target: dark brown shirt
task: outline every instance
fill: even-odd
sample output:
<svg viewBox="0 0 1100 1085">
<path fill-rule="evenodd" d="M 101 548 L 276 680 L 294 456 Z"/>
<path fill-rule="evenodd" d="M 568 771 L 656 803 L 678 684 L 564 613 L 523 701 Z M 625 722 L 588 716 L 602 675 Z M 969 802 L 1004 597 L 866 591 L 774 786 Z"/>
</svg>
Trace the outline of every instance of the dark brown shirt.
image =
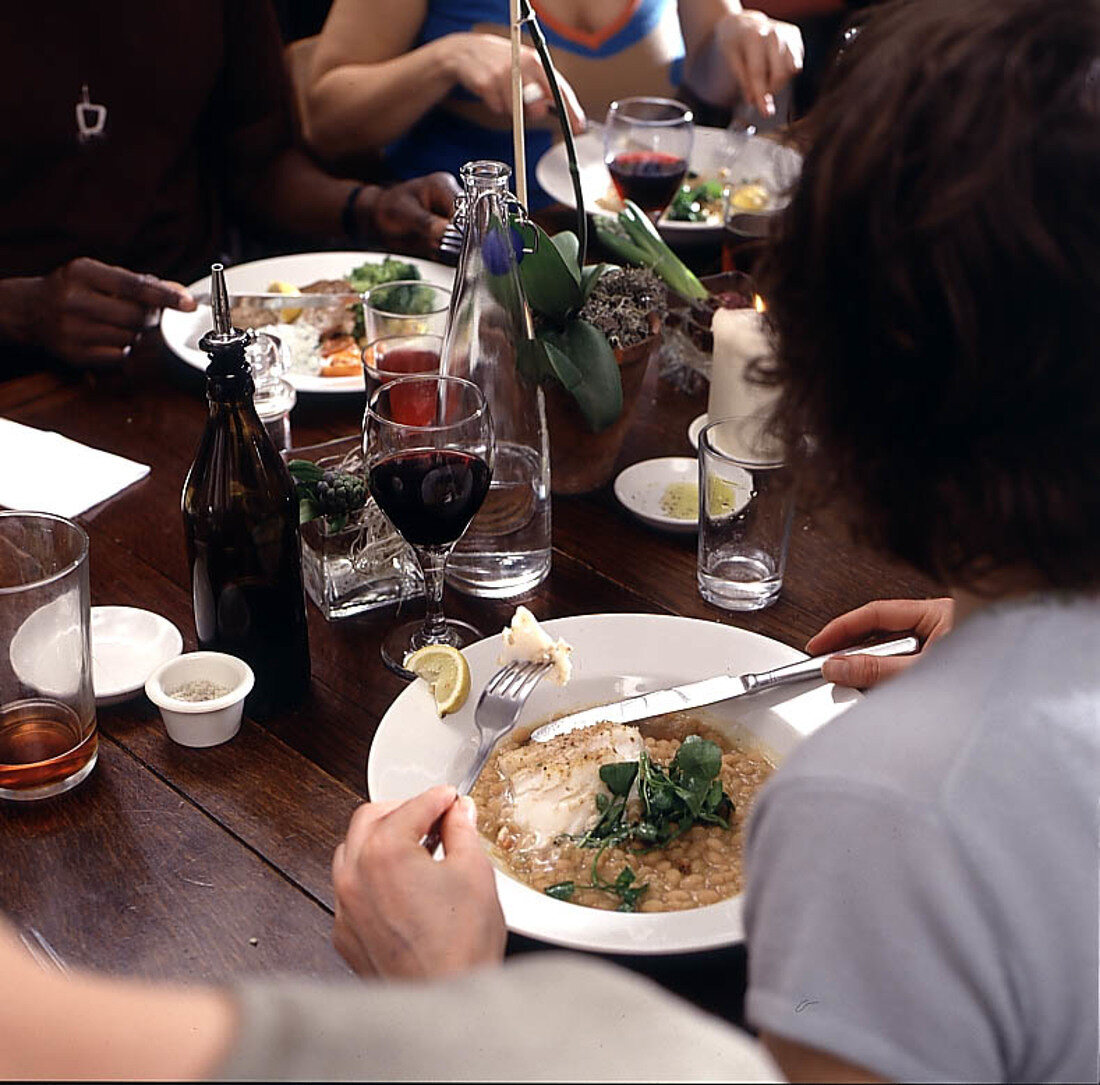
<svg viewBox="0 0 1100 1085">
<path fill-rule="evenodd" d="M 272 157 L 293 140 L 293 117 L 277 27 L 268 0 L 104 0 L 100 3 L 11 0 L 0 15 L 4 56 L 0 71 L 0 276 L 42 274 L 80 255 L 187 282 L 199 275 L 223 244 L 226 218 Z M 88 102 L 106 108 L 102 133 L 81 140 L 76 112 L 86 84 Z M 94 127 L 99 110 L 84 108 L 85 127 Z"/>
</svg>

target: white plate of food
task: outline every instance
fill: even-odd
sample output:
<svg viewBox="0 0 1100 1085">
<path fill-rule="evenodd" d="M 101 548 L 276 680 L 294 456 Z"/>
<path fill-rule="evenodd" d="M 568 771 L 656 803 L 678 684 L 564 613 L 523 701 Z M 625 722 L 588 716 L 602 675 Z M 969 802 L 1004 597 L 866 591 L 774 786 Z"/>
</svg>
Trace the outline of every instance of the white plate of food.
<svg viewBox="0 0 1100 1085">
<path fill-rule="evenodd" d="M 698 465 L 696 460 L 688 457 L 661 457 L 636 463 L 620 472 L 614 483 L 614 494 L 621 504 L 644 523 L 660 529 L 682 533 L 693 533 L 698 527 Z"/>
<path fill-rule="evenodd" d="M 715 675 L 762 671 L 803 659 L 806 655 L 771 639 L 732 626 L 676 616 L 643 614 L 598 614 L 546 621 L 545 631 L 572 644 L 573 678 L 564 688 L 543 679 L 526 703 L 516 732 L 521 735 L 555 716 L 634 695 Z M 556 899 L 522 881 L 509 868 L 507 853 L 486 839 L 484 843 L 495 865 L 497 886 L 509 930 L 558 945 L 608 953 L 659 954 L 699 951 L 736 943 L 744 938 L 739 891 L 715 903 L 669 911 L 648 911 L 648 907 L 672 905 L 663 895 L 684 890 L 656 885 L 657 896 L 640 902 L 640 911 L 627 913 Z M 455 782 L 463 776 L 478 746 L 474 712 L 478 693 L 498 667 L 502 639 L 497 634 L 464 650 L 471 672 L 471 695 L 460 711 L 440 720 L 427 685 L 418 680 L 401 693 L 385 713 L 372 743 L 367 768 L 368 789 L 372 800 L 404 799 L 440 782 Z M 694 727 L 719 736 L 729 745 L 778 762 L 804 738 L 860 699 L 857 693 L 818 681 L 708 707 L 665 722 L 662 726 Z M 557 855 L 534 864 L 539 878 L 560 881 Z M 496 830 L 491 801 L 483 801 L 478 811 L 484 834 Z M 496 785 L 500 778 L 491 759 L 478 787 Z M 715 877 L 726 882 L 737 873 L 714 864 Z M 693 868 L 678 881 L 699 873 Z"/>
<path fill-rule="evenodd" d="M 324 293 L 347 289 L 356 292 L 382 281 L 409 277 L 409 266 L 417 272 L 410 277 L 450 288 L 455 270 L 442 264 L 418 258 L 383 253 L 336 251 L 294 254 L 244 263 L 225 269 L 227 290 L 252 293 L 272 292 L 273 284 L 287 284 L 308 293 L 308 287 L 325 285 Z M 292 321 L 283 320 L 287 310 L 265 312 L 262 307 L 244 310 L 234 305 L 234 323 L 266 330 L 278 336 L 289 354 L 287 377 L 297 391 L 330 393 L 363 391 L 364 385 L 362 371 L 342 376 L 322 376 L 326 366 L 321 351 L 355 330 L 352 306 L 305 309 Z M 202 304 L 192 313 L 164 310 L 160 329 L 169 348 L 187 364 L 204 371 L 210 360 L 198 347 L 199 338 L 212 326 L 210 306 Z M 210 281 L 209 275 L 187 286 L 196 295 L 209 295 Z M 354 354 L 366 343 L 356 342 Z"/>
<path fill-rule="evenodd" d="M 735 207 L 744 212 L 765 214 L 780 209 L 801 168 L 801 156 L 794 150 L 762 136 L 751 135 L 740 150 L 733 154 L 726 129 L 696 126 L 689 170 L 682 192 L 697 190 L 709 182 L 716 182 L 699 201 L 699 221 L 679 221 L 674 218 L 676 201 L 660 218 L 657 229 L 668 242 L 711 241 L 722 229 L 726 189 Z M 614 215 L 622 207 L 604 162 L 603 128 L 595 124 L 575 140 L 582 192 L 587 210 L 595 214 Z M 548 195 L 567 207 L 576 207 L 564 145 L 558 141 L 538 160 L 536 178 Z"/>
</svg>

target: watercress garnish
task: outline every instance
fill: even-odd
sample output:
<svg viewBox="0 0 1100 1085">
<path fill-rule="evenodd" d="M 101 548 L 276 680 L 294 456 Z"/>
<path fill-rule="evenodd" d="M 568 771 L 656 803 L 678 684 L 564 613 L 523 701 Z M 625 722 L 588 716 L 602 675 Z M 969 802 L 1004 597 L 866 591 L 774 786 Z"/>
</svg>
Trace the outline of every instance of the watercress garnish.
<svg viewBox="0 0 1100 1085">
<path fill-rule="evenodd" d="M 596 794 L 597 822 L 586 833 L 566 838 L 582 847 L 598 849 L 591 867 L 590 884 L 577 886 L 574 882 L 560 882 L 544 891 L 556 899 L 571 900 L 576 888 L 594 888 L 619 896 L 619 911 L 635 911 L 649 884 L 636 885 L 634 872 L 626 866 L 613 882 L 601 877 L 598 867 L 604 852 L 615 845 L 640 853 L 665 846 L 697 824 L 713 824 L 729 830 L 734 806 L 719 780 L 722 751 L 715 743 L 692 734 L 684 739 L 667 772 L 653 762 L 643 749 L 637 761 L 612 763 L 600 767 L 599 776 L 611 794 Z M 642 807 L 641 818 L 630 822 L 626 818 L 628 796 L 636 780 Z"/>
</svg>

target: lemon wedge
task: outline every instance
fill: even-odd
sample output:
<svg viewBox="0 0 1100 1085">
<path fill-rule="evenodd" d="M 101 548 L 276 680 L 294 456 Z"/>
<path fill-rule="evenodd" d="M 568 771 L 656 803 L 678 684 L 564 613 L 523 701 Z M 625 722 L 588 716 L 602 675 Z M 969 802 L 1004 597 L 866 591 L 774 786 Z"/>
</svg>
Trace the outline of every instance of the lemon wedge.
<svg viewBox="0 0 1100 1085">
<path fill-rule="evenodd" d="M 270 283 L 268 289 L 268 293 L 276 293 L 291 296 L 300 296 L 302 291 L 296 286 L 287 282 L 278 280 Z M 285 308 L 280 311 L 280 318 L 282 322 L 289 323 L 294 322 L 301 314 L 302 308 Z"/>
<path fill-rule="evenodd" d="M 459 650 L 448 645 L 427 645 L 410 654 L 404 661 L 405 668 L 427 682 L 435 699 L 437 711 L 441 717 L 459 710 L 466 702 L 470 689 L 470 671 L 465 658 Z"/>
<path fill-rule="evenodd" d="M 765 210 L 770 202 L 770 195 L 767 189 L 762 184 L 754 182 L 741 185 L 734 189 L 730 195 L 730 204 L 739 210 L 753 212 Z"/>
</svg>

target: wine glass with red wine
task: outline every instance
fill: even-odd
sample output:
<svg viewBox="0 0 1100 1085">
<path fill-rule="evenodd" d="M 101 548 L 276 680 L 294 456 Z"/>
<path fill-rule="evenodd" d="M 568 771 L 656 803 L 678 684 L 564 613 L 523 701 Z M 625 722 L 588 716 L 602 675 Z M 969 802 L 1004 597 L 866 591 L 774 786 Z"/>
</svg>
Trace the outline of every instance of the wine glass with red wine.
<svg viewBox="0 0 1100 1085">
<path fill-rule="evenodd" d="M 494 452 L 494 439 L 488 407 L 480 388 L 467 380 L 433 373 L 398 377 L 381 385 L 371 396 L 365 417 L 364 448 L 369 488 L 374 500 L 414 551 L 425 581 L 426 618 L 397 625 L 383 637 L 382 658 L 388 667 L 406 677 L 413 677 L 403 666 L 406 655 L 428 644 L 445 644 L 460 648 L 482 637 L 472 625 L 444 617 L 442 601 L 445 568 L 449 555 L 489 492 Z M 418 405 L 410 415 L 409 402 Z"/>
<path fill-rule="evenodd" d="M 693 112 L 684 104 L 671 99 L 654 97 L 632 97 L 614 101 L 608 111 L 604 133 L 604 160 L 619 196 L 624 200 L 631 200 L 656 222 L 681 186 L 688 169 L 694 135 Z"/>
</svg>

